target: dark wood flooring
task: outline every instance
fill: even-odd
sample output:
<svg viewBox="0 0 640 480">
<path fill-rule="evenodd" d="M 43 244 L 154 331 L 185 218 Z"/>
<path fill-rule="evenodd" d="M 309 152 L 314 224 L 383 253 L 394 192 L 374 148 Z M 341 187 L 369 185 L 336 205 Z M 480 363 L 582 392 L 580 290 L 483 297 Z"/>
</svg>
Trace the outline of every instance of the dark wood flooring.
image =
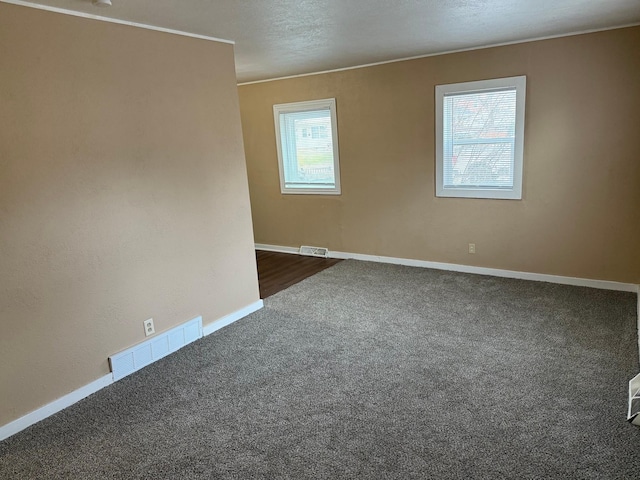
<svg viewBox="0 0 640 480">
<path fill-rule="evenodd" d="M 260 298 L 266 298 L 280 291 L 341 261 L 340 259 L 334 259 L 314 257 L 263 251 L 256 251 Z"/>
</svg>

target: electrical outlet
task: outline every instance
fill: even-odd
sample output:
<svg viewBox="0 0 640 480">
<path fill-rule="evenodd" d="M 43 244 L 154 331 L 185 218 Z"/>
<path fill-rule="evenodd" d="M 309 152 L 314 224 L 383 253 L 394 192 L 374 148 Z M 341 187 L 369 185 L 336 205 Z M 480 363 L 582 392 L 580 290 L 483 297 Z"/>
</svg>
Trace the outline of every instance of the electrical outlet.
<svg viewBox="0 0 640 480">
<path fill-rule="evenodd" d="M 154 323 L 152 318 L 148 319 L 143 322 L 145 332 L 145 336 L 149 336 L 155 333 Z"/>
<path fill-rule="evenodd" d="M 475 254 L 476 252 L 475 243 L 469 243 L 469 247 L 468 250 L 469 254 Z"/>
</svg>

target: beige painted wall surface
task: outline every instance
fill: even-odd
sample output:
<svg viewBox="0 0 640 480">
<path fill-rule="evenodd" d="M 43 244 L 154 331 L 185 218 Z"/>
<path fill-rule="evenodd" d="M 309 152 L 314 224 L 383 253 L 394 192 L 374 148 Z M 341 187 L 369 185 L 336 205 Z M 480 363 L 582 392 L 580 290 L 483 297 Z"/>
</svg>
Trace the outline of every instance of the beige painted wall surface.
<svg viewBox="0 0 640 480">
<path fill-rule="evenodd" d="M 239 91 L 256 242 L 287 246 L 316 245 L 335 250 L 596 279 L 640 283 L 640 145 L 638 141 L 640 111 L 640 27 L 451 54 L 339 72 L 240 86 Z M 434 85 L 525 74 L 527 79 L 523 196 L 522 201 L 435 198 L 434 180 Z M 339 136 L 342 196 L 280 195 L 272 104 L 336 97 Z M 468 254 L 468 243 L 476 243 L 477 254 Z"/>
<path fill-rule="evenodd" d="M 68 16 L 0 3 L 0 426 L 109 373 L 107 357 L 145 339 L 141 322 L 152 316 L 158 333 L 201 314 L 206 324 L 259 300 L 232 46 Z"/>
</svg>

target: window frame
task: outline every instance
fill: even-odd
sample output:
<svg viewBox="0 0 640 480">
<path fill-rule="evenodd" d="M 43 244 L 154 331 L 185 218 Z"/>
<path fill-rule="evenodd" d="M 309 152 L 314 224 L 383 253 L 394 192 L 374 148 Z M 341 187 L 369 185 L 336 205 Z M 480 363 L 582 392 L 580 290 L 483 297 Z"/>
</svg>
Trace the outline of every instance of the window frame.
<svg viewBox="0 0 640 480">
<path fill-rule="evenodd" d="M 280 182 L 280 189 L 282 194 L 327 195 L 341 195 L 341 188 L 339 162 L 339 152 L 336 107 L 336 102 L 335 98 L 322 99 L 290 103 L 278 104 L 273 105 L 276 144 Z M 334 188 L 318 187 L 287 187 L 286 182 L 284 166 L 284 160 L 280 116 L 281 114 L 314 111 L 329 110 L 330 114 L 333 156 Z"/>
<path fill-rule="evenodd" d="M 522 194 L 525 117 L 526 87 L 526 75 L 451 84 L 436 85 L 435 91 L 436 119 L 435 125 L 436 145 L 436 197 L 496 199 L 503 199 L 522 200 Z M 503 188 L 475 186 L 449 187 L 444 187 L 444 97 L 455 94 L 468 94 L 503 90 L 507 88 L 515 88 L 516 96 L 515 133 L 514 146 L 513 187 L 509 189 Z"/>
</svg>

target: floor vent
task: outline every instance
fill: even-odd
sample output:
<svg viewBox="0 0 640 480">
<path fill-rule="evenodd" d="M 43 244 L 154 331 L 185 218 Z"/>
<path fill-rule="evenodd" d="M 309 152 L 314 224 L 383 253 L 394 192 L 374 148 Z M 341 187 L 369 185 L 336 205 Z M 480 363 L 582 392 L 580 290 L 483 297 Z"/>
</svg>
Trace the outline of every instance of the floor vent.
<svg viewBox="0 0 640 480">
<path fill-rule="evenodd" d="M 323 247 L 301 246 L 300 249 L 299 254 L 302 255 L 320 257 L 327 258 L 329 253 L 328 249 Z"/>
<path fill-rule="evenodd" d="M 635 425 L 640 426 L 640 374 L 635 377 L 629 382 L 629 393 L 628 414 L 627 418 L 629 422 Z"/>
<path fill-rule="evenodd" d="M 189 321 L 172 329 L 157 335 L 137 345 L 119 353 L 109 357 L 109 361 L 113 376 L 114 382 L 172 353 L 203 336 L 202 317 L 197 317 Z"/>
</svg>

